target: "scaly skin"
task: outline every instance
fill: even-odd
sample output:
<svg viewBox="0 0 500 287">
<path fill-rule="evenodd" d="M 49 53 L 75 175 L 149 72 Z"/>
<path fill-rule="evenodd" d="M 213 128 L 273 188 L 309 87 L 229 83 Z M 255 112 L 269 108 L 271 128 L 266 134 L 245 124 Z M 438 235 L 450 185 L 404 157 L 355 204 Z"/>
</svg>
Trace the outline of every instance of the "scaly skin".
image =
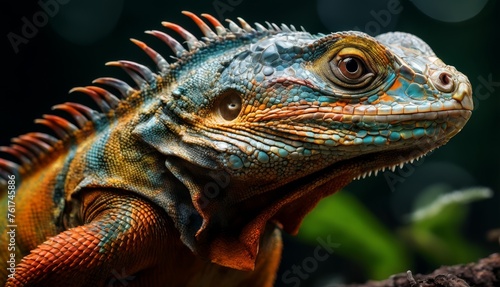
<svg viewBox="0 0 500 287">
<path fill-rule="evenodd" d="M 70 112 L 75 122 L 47 115 L 40 122 L 54 129 L 58 137 L 37 133 L 21 136 L 2 149 L 18 158 L 18 163 L 0 159 L 1 200 L 0 214 L 7 214 L 7 206 L 15 205 L 15 227 L 7 226 L 5 220 L 0 228 L 1 246 L 7 246 L 10 234 L 15 234 L 15 245 L 0 250 L 1 258 L 15 257 L 15 274 L 4 259 L 1 264 L 2 283 L 9 277 L 6 286 L 111 286 L 125 283 L 129 286 L 272 286 L 281 253 L 280 229 L 295 234 L 302 219 L 320 199 L 337 191 L 355 178 L 412 160 L 445 143 L 465 125 L 472 111 L 471 87 L 466 77 L 455 69 L 442 63 L 422 40 L 406 33 L 389 33 L 373 38 L 360 32 L 344 32 L 327 35 L 313 35 L 284 26 L 252 27 L 240 19 L 240 25 L 230 22 L 228 30 L 209 15 L 202 15 L 214 26 L 213 30 L 195 15 L 185 12 L 200 28 L 206 38 L 200 41 L 176 24 L 162 23 L 186 39 L 188 50 L 169 36 L 159 31 L 148 32 L 167 43 L 179 60 L 171 64 L 141 41 L 132 40 L 158 64 L 158 74 L 134 62 L 120 61 L 108 64 L 124 68 L 138 85 L 135 89 L 117 79 L 103 78 L 96 80 L 97 84 L 111 87 L 122 95 L 121 99 L 96 85 L 74 89 L 90 95 L 102 109 L 100 113 L 80 105 L 67 103 L 55 107 Z"/>
</svg>

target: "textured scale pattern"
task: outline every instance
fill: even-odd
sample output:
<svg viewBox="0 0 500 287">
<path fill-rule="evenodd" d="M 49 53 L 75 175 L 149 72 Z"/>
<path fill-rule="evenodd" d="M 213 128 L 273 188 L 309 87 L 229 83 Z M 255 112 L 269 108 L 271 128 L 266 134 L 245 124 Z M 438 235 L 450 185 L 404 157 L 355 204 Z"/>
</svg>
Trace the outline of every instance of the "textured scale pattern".
<svg viewBox="0 0 500 287">
<path fill-rule="evenodd" d="M 164 27 L 173 31 L 184 40 L 182 44 L 169 34 L 156 30 L 145 31 L 163 42 L 172 50 L 174 61 L 168 62 L 164 54 L 156 51 L 140 40 L 130 40 L 154 61 L 157 72 L 136 62 L 121 60 L 106 63 L 124 70 L 134 84 L 108 77 L 98 78 L 89 86 L 72 88 L 71 92 L 85 93 L 95 101 L 100 111 L 75 103 L 64 103 L 53 107 L 67 113 L 69 119 L 54 115 L 45 115 L 35 121 L 53 130 L 53 135 L 36 132 L 14 138 L 10 146 L 0 147 L 0 151 L 18 160 L 0 159 L 0 213 L 4 214 L 15 204 L 17 228 L 3 221 L 0 227 L 0 246 L 8 246 L 10 231 L 14 229 L 15 239 L 11 249 L 0 249 L 1 258 L 14 258 L 14 263 L 1 262 L 0 281 L 8 286 L 111 286 L 125 282 L 129 286 L 272 286 L 281 255 L 281 230 L 295 234 L 302 219 L 320 199 L 337 191 L 353 180 L 411 161 L 444 144 L 464 127 L 472 111 L 471 86 L 466 76 L 441 61 L 421 39 L 402 32 L 386 33 L 375 38 L 353 31 L 314 35 L 290 25 L 251 25 L 239 17 L 238 23 L 228 20 L 227 28 L 211 15 L 182 12 L 196 23 L 203 36 L 198 38 L 177 24 L 162 21 Z"/>
</svg>

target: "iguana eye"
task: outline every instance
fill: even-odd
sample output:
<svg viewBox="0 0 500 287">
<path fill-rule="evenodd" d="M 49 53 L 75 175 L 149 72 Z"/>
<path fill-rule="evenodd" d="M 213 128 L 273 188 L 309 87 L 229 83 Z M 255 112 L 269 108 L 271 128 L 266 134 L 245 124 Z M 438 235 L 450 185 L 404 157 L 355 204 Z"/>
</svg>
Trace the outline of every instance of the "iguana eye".
<svg viewBox="0 0 500 287">
<path fill-rule="evenodd" d="M 232 90 L 228 90 L 223 93 L 220 97 L 216 104 L 216 109 L 220 117 L 227 121 L 231 121 L 237 118 L 242 108 L 242 101 L 239 92 Z"/>
<path fill-rule="evenodd" d="M 345 56 L 338 53 L 330 62 L 330 67 L 331 71 L 338 80 L 337 84 L 347 88 L 359 88 L 369 83 L 374 74 L 367 68 L 367 66 L 362 59 L 356 56 L 347 55 Z"/>
<path fill-rule="evenodd" d="M 345 58 L 340 60 L 338 64 L 337 65 L 339 72 L 346 78 L 352 80 L 358 79 L 359 77 L 363 75 L 365 68 L 361 61 L 359 59 L 352 57 L 347 57 Z"/>
<path fill-rule="evenodd" d="M 341 87 L 349 89 L 357 89 L 362 88 L 370 84 L 375 75 L 370 68 L 369 59 L 364 52 L 355 48 L 349 48 L 343 48 L 335 54 L 322 67 L 323 74 L 328 80 Z"/>
</svg>

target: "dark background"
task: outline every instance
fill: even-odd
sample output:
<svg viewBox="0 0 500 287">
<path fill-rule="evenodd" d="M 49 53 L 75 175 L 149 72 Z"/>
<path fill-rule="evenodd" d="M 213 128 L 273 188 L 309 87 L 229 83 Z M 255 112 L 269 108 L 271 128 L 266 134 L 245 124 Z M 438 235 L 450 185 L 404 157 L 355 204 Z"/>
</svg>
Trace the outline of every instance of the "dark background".
<svg viewBox="0 0 500 287">
<path fill-rule="evenodd" d="M 473 86 L 475 101 L 475 110 L 467 126 L 448 144 L 429 155 L 405 181 L 390 187 L 383 175 L 352 183 L 347 188 L 389 227 L 400 224 L 400 218 L 410 211 L 410 203 L 418 191 L 433 183 L 445 183 L 455 189 L 473 186 L 490 187 L 496 195 L 491 199 L 471 204 L 471 211 L 463 230 L 470 240 L 490 251 L 498 251 L 498 246 L 485 240 L 486 231 L 499 227 L 500 153 L 499 144 L 500 103 L 499 8 L 498 1 L 489 0 L 483 9 L 460 6 L 463 1 L 443 1 L 438 8 L 421 0 L 426 9 L 419 9 L 410 1 L 274 1 L 236 0 L 196 1 L 110 0 L 104 1 L 54 0 L 49 1 L 6 1 L 0 9 L 1 32 L 0 121 L 0 145 L 8 145 L 10 138 L 23 133 L 46 130 L 32 122 L 35 118 L 50 112 L 51 106 L 67 101 L 84 102 L 94 107 L 86 97 L 79 94 L 67 95 L 70 88 L 90 84 L 93 79 L 103 76 L 112 76 L 129 80 L 119 69 L 102 65 L 107 61 L 127 59 L 153 66 L 149 58 L 127 39 L 132 37 L 142 40 L 164 54 L 171 53 L 159 41 L 142 32 L 149 29 L 168 30 L 161 26 L 160 21 L 177 22 L 200 37 L 198 30 L 180 11 L 187 10 L 197 13 L 210 13 L 220 19 L 242 17 L 250 23 L 267 21 L 301 26 L 313 33 L 326 33 L 354 28 L 372 34 L 393 30 L 405 31 L 417 35 L 427 42 L 444 62 L 454 66 L 468 76 Z M 335 274 L 347 280 L 365 280 L 364 274 L 356 271 L 356 265 L 347 259 L 334 256 L 327 261 L 307 280 L 302 282 L 301 286 L 322 286 L 319 277 Z M 286 237 L 283 266 L 290 266 L 311 254 L 313 247 L 305 246 L 295 239 Z M 8 37 L 14 37 L 12 33 L 26 40 L 14 48 Z M 26 19 L 31 23 L 38 20 L 36 30 L 26 30 Z M 40 3 L 51 3 L 50 15 L 44 12 Z M 434 267 L 419 264 L 417 272 L 425 272 Z M 277 286 L 294 286 L 283 284 L 278 276 Z"/>
</svg>

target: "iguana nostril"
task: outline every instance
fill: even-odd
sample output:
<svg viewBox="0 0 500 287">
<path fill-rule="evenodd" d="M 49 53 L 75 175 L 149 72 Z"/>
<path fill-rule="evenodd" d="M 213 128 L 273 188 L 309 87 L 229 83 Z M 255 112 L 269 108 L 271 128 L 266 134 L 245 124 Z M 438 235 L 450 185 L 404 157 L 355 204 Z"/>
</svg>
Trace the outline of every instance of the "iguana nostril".
<svg viewBox="0 0 500 287">
<path fill-rule="evenodd" d="M 455 84 L 451 74 L 449 72 L 443 71 L 436 71 L 431 77 L 432 82 L 433 82 L 437 89 L 441 91 L 442 92 L 450 92 L 454 90 Z"/>
<path fill-rule="evenodd" d="M 439 81 L 440 80 L 442 84 L 447 85 L 451 82 L 451 79 L 449 74 L 445 73 L 441 73 L 439 77 Z"/>
</svg>

